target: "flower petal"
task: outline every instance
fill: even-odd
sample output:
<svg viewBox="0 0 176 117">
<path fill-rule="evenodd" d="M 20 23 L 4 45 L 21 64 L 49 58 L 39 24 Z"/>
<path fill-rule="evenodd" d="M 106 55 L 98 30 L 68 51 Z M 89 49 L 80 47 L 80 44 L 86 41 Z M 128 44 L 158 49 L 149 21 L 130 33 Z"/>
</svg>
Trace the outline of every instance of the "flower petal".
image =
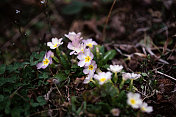
<svg viewBox="0 0 176 117">
<path fill-rule="evenodd" d="M 41 63 L 39 63 L 35 66 L 37 66 L 37 69 L 41 69 L 43 65 L 42 61 Z"/>
<path fill-rule="evenodd" d="M 84 74 L 88 74 L 89 72 L 89 70 L 88 69 L 84 69 L 83 72 Z"/>
<path fill-rule="evenodd" d="M 47 46 L 52 47 L 50 46 L 55 46 L 51 43 L 53 42 L 47 42 Z"/>
<path fill-rule="evenodd" d="M 83 67 L 85 64 L 84 60 L 82 60 L 78 62 L 78 66 Z"/>
<path fill-rule="evenodd" d="M 59 43 L 59 42 L 58 38 L 52 38 L 52 42 L 54 45 Z"/>
</svg>

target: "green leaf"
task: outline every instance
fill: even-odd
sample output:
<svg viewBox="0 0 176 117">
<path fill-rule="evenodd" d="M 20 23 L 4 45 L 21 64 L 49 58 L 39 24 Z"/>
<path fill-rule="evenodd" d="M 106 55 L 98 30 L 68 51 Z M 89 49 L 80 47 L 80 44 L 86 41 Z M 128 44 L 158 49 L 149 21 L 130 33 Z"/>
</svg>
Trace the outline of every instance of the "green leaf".
<svg viewBox="0 0 176 117">
<path fill-rule="evenodd" d="M 145 73 L 141 73 L 143 77 L 144 76 L 149 76 Z"/>
<path fill-rule="evenodd" d="M 47 72 L 42 72 L 44 73 L 39 74 L 39 78 L 43 79 L 47 79 L 49 77 Z"/>
<path fill-rule="evenodd" d="M 71 70 L 65 70 L 64 72 L 68 75 L 69 75 L 70 71 Z"/>
<path fill-rule="evenodd" d="M 39 106 L 39 103 L 31 103 L 32 107 L 35 107 Z"/>
<path fill-rule="evenodd" d="M 80 11 L 84 8 L 82 7 L 91 7 L 92 6 L 91 3 L 88 2 L 76 1 L 77 0 L 73 1 L 62 9 L 62 13 L 69 15 L 78 14 L 76 13 L 82 12 Z"/>
<path fill-rule="evenodd" d="M 61 82 L 67 79 L 67 75 L 63 72 L 61 72 L 57 73 L 55 76 L 54 74 L 54 78 L 58 79 L 59 82 Z"/>
<path fill-rule="evenodd" d="M 126 94 L 124 90 L 122 91 L 121 91 L 117 99 L 119 103 L 120 101 L 122 103 L 125 99 L 126 101 Z M 124 101 L 124 103 L 125 103 L 125 102 Z"/>
<path fill-rule="evenodd" d="M 65 53 L 61 53 L 63 54 L 60 54 L 60 61 L 64 68 L 65 69 L 70 69 L 70 62 L 68 60 L 67 55 L 66 57 Z"/>
<path fill-rule="evenodd" d="M 101 66 L 107 63 L 108 60 L 112 60 L 115 56 L 116 55 L 116 51 L 114 50 L 109 50 L 111 51 L 106 52 L 104 56 L 100 61 L 100 64 Z"/>
<path fill-rule="evenodd" d="M 14 72 L 19 73 L 19 70 L 17 69 L 24 68 L 27 64 L 28 66 L 29 62 L 25 62 L 21 63 L 14 63 L 13 65 L 9 65 L 6 67 L 6 71 L 7 70 L 10 72 L 16 71 Z"/>
<path fill-rule="evenodd" d="M 74 64 L 70 67 L 73 68 L 81 68 L 76 64 Z"/>
<path fill-rule="evenodd" d="M 1 76 L 0 81 L 0 86 L 1 86 L 8 82 L 9 83 L 15 83 L 15 82 L 18 77 L 15 75 L 14 76 L 7 78 L 2 78 Z"/>
<path fill-rule="evenodd" d="M 39 54 L 35 52 L 34 51 L 30 57 L 30 65 L 33 66 L 42 61 L 43 57 L 44 57 L 45 53 L 43 50 L 42 52 L 39 53 L 41 54 Z"/>
<path fill-rule="evenodd" d="M 5 64 L 1 64 L 3 65 L 0 65 L 0 74 L 3 74 L 4 73 L 6 69 L 6 65 Z"/>
<path fill-rule="evenodd" d="M 5 113 L 8 114 L 10 113 L 10 107 L 11 103 L 10 100 L 8 100 L 5 107 Z"/>
<path fill-rule="evenodd" d="M 106 64 L 101 67 L 105 69 L 109 68 L 110 65 Z"/>
<path fill-rule="evenodd" d="M 76 96 L 72 96 L 71 99 L 71 103 L 72 111 L 75 112 L 76 112 L 76 104 L 75 104 L 77 101 Z"/>
<path fill-rule="evenodd" d="M 104 56 L 105 52 L 104 46 L 100 46 L 99 49 L 100 54 L 100 58 L 102 58 Z"/>
<path fill-rule="evenodd" d="M 4 96 L 2 95 L 0 95 L 0 101 L 1 103 L 4 99 Z"/>
<path fill-rule="evenodd" d="M 39 96 L 38 95 L 37 100 L 40 106 L 42 106 L 46 104 L 46 103 L 45 99 L 41 96 Z"/>
<path fill-rule="evenodd" d="M 21 109 L 17 107 L 16 106 L 13 110 L 12 108 L 11 115 L 13 117 L 20 117 L 20 115 Z"/>
<path fill-rule="evenodd" d="M 79 114 L 86 109 L 86 105 L 87 105 L 85 101 L 84 100 L 83 105 L 80 106 L 77 111 L 76 110 L 77 115 L 81 115 Z"/>
</svg>

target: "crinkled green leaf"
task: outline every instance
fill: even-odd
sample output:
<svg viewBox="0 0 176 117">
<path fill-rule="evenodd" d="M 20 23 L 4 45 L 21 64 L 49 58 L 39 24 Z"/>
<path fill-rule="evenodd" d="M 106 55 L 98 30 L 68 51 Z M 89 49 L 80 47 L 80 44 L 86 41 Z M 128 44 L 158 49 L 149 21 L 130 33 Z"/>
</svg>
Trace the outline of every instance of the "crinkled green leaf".
<svg viewBox="0 0 176 117">
<path fill-rule="evenodd" d="M 64 68 L 65 69 L 70 69 L 70 62 L 68 60 L 67 56 L 64 54 L 60 54 L 60 61 Z"/>
<path fill-rule="evenodd" d="M 14 72 L 19 73 L 19 70 L 17 69 L 24 68 L 24 66 L 28 65 L 30 63 L 28 62 L 24 62 L 22 63 L 15 63 L 12 65 L 8 65 L 7 68 L 8 71 L 11 72 L 16 71 Z"/>
<path fill-rule="evenodd" d="M 102 59 L 100 60 L 100 64 L 101 66 L 107 63 L 108 60 L 112 60 L 115 56 L 116 55 L 116 51 L 115 50 L 111 50 L 107 52 L 106 52 Z"/>
<path fill-rule="evenodd" d="M 40 106 L 42 106 L 46 104 L 46 103 L 45 99 L 41 96 L 39 96 L 38 95 L 37 100 Z"/>
<path fill-rule="evenodd" d="M 4 73 L 6 69 L 6 65 L 5 64 L 1 64 L 3 65 L 0 65 L 0 74 L 3 74 Z"/>
<path fill-rule="evenodd" d="M 67 79 L 67 75 L 63 72 L 61 72 L 57 73 L 55 76 L 54 74 L 54 78 L 58 79 L 59 82 L 61 82 Z"/>
<path fill-rule="evenodd" d="M 62 11 L 64 14 L 71 15 L 79 13 L 81 11 L 83 7 L 91 7 L 92 6 L 91 3 L 83 1 L 77 1 L 75 0 L 73 1 L 69 4 L 64 7 L 63 7 Z"/>
<path fill-rule="evenodd" d="M 0 101 L 1 103 L 4 99 L 4 96 L 2 95 L 0 95 Z"/>
<path fill-rule="evenodd" d="M 33 66 L 42 61 L 43 57 L 44 57 L 45 53 L 43 50 L 42 52 L 39 53 L 41 54 L 39 54 L 35 52 L 34 51 L 30 57 L 30 65 Z"/>
<path fill-rule="evenodd" d="M 49 77 L 47 72 L 41 72 L 43 73 L 39 74 L 39 78 L 43 79 L 47 79 Z"/>
<path fill-rule="evenodd" d="M 8 114 L 10 113 L 10 108 L 11 102 L 12 101 L 8 100 L 5 107 L 5 113 Z"/>
<path fill-rule="evenodd" d="M 20 114 L 22 110 L 18 107 L 14 107 L 16 108 L 12 109 L 11 114 L 12 117 L 20 117 Z"/>
<path fill-rule="evenodd" d="M 5 78 L 1 77 L 0 80 L 0 86 L 1 86 L 8 82 L 9 83 L 15 83 L 15 82 L 18 77 L 15 75 L 14 76 L 7 78 Z"/>
<path fill-rule="evenodd" d="M 35 107 L 39 106 L 39 103 L 31 103 L 32 107 Z"/>
</svg>

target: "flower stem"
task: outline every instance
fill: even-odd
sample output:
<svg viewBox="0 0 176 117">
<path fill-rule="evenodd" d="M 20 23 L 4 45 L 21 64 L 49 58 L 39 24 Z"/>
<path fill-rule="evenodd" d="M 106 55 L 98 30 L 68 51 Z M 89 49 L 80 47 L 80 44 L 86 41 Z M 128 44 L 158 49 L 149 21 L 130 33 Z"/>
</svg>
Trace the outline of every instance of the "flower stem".
<svg viewBox="0 0 176 117">
<path fill-rule="evenodd" d="M 115 85 L 117 83 L 118 79 L 117 72 L 115 72 L 114 79 Z"/>
<path fill-rule="evenodd" d="M 122 89 L 124 85 L 125 80 L 123 78 L 120 84 L 120 89 Z"/>
<path fill-rule="evenodd" d="M 59 63 L 59 59 L 55 56 L 53 57 L 52 58 L 58 63 Z"/>
<path fill-rule="evenodd" d="M 132 91 L 133 87 L 133 79 L 131 79 L 130 85 L 130 89 L 128 90 Z"/>
<path fill-rule="evenodd" d="M 58 47 L 56 49 L 56 53 L 59 57 L 61 53 Z"/>
<path fill-rule="evenodd" d="M 89 80 L 95 84 L 96 84 L 96 83 L 91 77 L 91 80 Z"/>
</svg>

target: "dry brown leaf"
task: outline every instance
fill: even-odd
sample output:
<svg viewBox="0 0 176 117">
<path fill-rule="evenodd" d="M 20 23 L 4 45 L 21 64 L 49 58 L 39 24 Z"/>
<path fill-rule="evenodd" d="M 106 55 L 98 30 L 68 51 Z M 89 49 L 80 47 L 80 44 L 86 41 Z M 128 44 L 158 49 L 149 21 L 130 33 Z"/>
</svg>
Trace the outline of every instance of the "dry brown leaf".
<svg viewBox="0 0 176 117">
<path fill-rule="evenodd" d="M 166 51 L 169 43 L 171 40 L 171 38 L 168 38 L 164 44 L 163 50 L 163 54 L 165 54 Z"/>
<path fill-rule="evenodd" d="M 75 85 L 78 85 L 84 81 L 85 77 L 84 76 L 81 78 L 76 78 L 76 80 L 74 82 Z"/>
</svg>

